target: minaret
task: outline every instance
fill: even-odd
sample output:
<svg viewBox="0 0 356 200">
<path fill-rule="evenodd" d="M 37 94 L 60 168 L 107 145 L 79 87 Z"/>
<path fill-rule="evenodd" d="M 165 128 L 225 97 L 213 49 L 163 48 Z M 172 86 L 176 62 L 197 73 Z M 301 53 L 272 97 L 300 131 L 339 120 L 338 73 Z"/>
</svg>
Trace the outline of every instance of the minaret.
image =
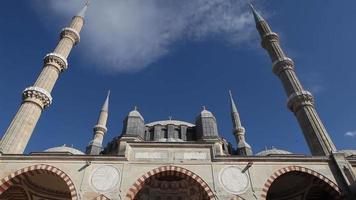
<svg viewBox="0 0 356 200">
<path fill-rule="evenodd" d="M 240 117 L 235 103 L 233 99 L 231 91 L 229 91 L 231 108 L 231 114 L 233 126 L 233 133 L 236 139 L 237 143 L 237 151 L 238 155 L 240 155 L 249 156 L 253 154 L 251 146 L 246 142 L 245 137 L 245 129 L 241 124 Z"/>
<path fill-rule="evenodd" d="M 295 115 L 304 134 L 312 155 L 317 156 L 322 156 L 329 155 L 332 151 L 336 151 L 336 148 L 331 139 L 317 113 L 314 106 L 314 99 L 311 93 L 305 90 L 298 79 L 294 67 L 294 62 L 289 58 L 286 55 L 283 51 L 279 43 L 279 38 L 277 34 L 273 32 L 268 24 L 251 4 L 251 8 L 255 19 L 256 25 L 262 39 L 262 47 L 267 50 L 272 61 L 273 71 L 280 79 L 287 94 L 288 98 L 287 103 L 288 107 Z"/>
<path fill-rule="evenodd" d="M 0 146 L 0 152 L 7 154 L 22 154 L 24 151 L 30 138 L 43 110 L 49 107 L 52 102 L 51 92 L 60 74 L 68 68 L 67 58 L 72 49 L 80 40 L 80 35 L 79 35 L 84 23 L 84 16 L 88 6 L 88 1 L 82 10 L 77 15 L 73 17 L 69 27 L 64 28 L 61 32 L 59 41 L 53 52 L 48 54 L 44 58 L 44 64 L 41 72 L 33 86 L 31 86 L 25 89 L 22 94 L 22 103 L 19 109 L 8 128 L 3 137 Z"/>
<path fill-rule="evenodd" d="M 93 129 L 94 131 L 94 135 L 93 139 L 89 144 L 87 147 L 86 153 L 92 155 L 99 155 L 102 150 L 103 150 L 103 146 L 102 145 L 104 136 L 107 131 L 107 127 L 106 126 L 108 117 L 109 99 L 110 95 L 110 91 L 109 90 L 105 101 L 100 112 L 99 117 L 97 123 L 94 127 Z"/>
</svg>

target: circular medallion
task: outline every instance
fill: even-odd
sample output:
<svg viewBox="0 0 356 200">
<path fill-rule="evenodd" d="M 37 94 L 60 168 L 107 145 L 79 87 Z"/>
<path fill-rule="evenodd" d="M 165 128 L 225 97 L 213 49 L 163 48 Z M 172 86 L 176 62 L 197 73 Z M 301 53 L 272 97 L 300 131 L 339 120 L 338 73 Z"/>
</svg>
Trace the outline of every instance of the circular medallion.
<svg viewBox="0 0 356 200">
<path fill-rule="evenodd" d="M 100 166 L 102 167 L 98 167 L 93 173 L 91 177 L 91 183 L 94 188 L 98 191 L 104 192 L 105 191 L 109 191 L 115 188 L 117 185 L 119 181 L 119 177 L 120 175 L 119 170 L 112 166 Z"/>
<path fill-rule="evenodd" d="M 244 193 L 248 189 L 249 185 L 249 179 L 247 174 L 242 172 L 242 171 L 239 167 L 233 166 L 227 166 L 220 171 L 219 178 L 220 183 L 227 192 L 238 195 Z"/>
</svg>

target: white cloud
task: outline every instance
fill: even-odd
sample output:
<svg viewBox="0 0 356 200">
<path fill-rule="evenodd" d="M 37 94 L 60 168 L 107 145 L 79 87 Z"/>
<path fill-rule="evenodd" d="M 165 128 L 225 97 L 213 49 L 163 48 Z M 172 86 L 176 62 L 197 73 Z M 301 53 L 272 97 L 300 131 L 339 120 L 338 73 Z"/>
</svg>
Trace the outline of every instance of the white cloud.
<svg viewBox="0 0 356 200">
<path fill-rule="evenodd" d="M 356 131 L 349 131 L 345 133 L 345 136 L 354 137 L 356 136 Z"/>
<path fill-rule="evenodd" d="M 85 38 L 80 45 L 86 46 L 85 58 L 111 71 L 133 71 L 141 69 L 151 64 L 161 57 L 169 53 L 173 43 L 179 40 L 203 40 L 208 37 L 215 36 L 223 38 L 227 41 L 236 44 L 250 39 L 250 33 L 254 30 L 253 19 L 247 7 L 246 0 L 128 0 L 103 0 L 97 1 L 93 0 L 88 11 L 85 26 Z M 49 0 L 44 5 L 44 1 L 37 1 L 37 7 L 40 12 L 48 14 L 52 13 L 56 16 L 69 16 L 74 14 L 84 1 L 62 0 Z"/>
</svg>

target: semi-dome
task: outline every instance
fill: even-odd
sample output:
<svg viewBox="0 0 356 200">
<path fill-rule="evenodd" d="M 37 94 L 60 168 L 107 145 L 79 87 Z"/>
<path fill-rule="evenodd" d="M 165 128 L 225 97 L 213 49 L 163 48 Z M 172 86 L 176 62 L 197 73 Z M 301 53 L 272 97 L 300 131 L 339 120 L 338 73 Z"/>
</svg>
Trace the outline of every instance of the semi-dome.
<svg viewBox="0 0 356 200">
<path fill-rule="evenodd" d="M 152 127 L 156 125 L 160 125 L 164 126 L 169 125 L 181 126 L 194 127 L 195 125 L 191 123 L 178 120 L 164 120 L 160 121 L 157 121 L 146 124 L 146 126 Z"/>
<path fill-rule="evenodd" d="M 291 152 L 284 150 L 278 149 L 274 147 L 271 149 L 267 149 L 256 154 L 256 156 L 264 156 L 279 155 L 283 155 L 292 154 Z"/>
<path fill-rule="evenodd" d="M 50 148 L 44 151 L 45 152 L 51 152 L 66 153 L 70 153 L 74 155 L 83 155 L 85 154 L 81 151 L 72 147 L 68 147 L 64 145 L 63 146 L 55 147 Z"/>
</svg>

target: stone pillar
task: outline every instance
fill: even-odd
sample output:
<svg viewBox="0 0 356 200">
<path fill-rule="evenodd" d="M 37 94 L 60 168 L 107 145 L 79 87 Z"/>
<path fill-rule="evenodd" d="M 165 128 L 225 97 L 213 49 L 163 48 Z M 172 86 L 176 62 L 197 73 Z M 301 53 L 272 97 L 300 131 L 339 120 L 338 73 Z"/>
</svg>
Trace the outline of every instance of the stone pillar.
<svg viewBox="0 0 356 200">
<path fill-rule="evenodd" d="M 34 85 L 27 88 L 23 91 L 22 98 L 22 103 L 19 109 L 8 128 L 3 137 L 0 146 L 0 152 L 7 154 L 22 154 L 24 151 L 30 138 L 43 110 L 51 105 L 52 101 L 51 92 L 60 74 L 68 68 L 67 58 L 73 47 L 75 45 L 80 41 L 80 35 L 79 35 L 84 23 L 84 18 L 80 16 L 75 16 L 72 20 L 69 27 L 63 29 L 60 35 L 60 40 L 53 53 L 47 54 L 44 58 L 44 66 Z"/>
<path fill-rule="evenodd" d="M 294 69 L 294 64 L 292 60 L 286 56 L 281 47 L 279 42 L 279 38 L 277 34 L 273 32 L 268 24 L 252 6 L 252 10 L 255 18 L 257 28 L 262 39 L 262 47 L 267 50 L 273 63 L 273 72 L 280 78 L 288 98 L 287 104 L 289 109 L 294 113 L 304 134 L 312 155 L 317 156 L 321 156 L 330 155 L 336 148 L 318 115 L 314 106 L 314 99 L 311 93 L 305 90 L 304 89 L 299 81 Z"/>
</svg>

